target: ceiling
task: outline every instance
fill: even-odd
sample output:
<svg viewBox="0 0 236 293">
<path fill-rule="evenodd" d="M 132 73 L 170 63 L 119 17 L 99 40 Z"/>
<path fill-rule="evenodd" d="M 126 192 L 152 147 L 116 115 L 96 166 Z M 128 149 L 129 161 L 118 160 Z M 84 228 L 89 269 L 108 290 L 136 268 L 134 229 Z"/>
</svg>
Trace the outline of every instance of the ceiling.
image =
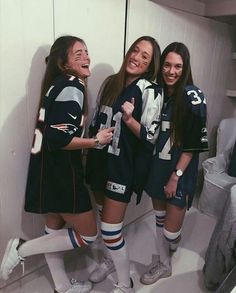
<svg viewBox="0 0 236 293">
<path fill-rule="evenodd" d="M 206 6 L 206 17 L 207 17 L 223 22 L 236 26 L 236 0 L 195 0 L 197 1 L 205 4 Z M 208 16 L 207 12 L 209 7 L 215 11 L 212 16 L 210 12 Z M 227 7 L 226 11 L 222 12 L 222 7 Z"/>
</svg>

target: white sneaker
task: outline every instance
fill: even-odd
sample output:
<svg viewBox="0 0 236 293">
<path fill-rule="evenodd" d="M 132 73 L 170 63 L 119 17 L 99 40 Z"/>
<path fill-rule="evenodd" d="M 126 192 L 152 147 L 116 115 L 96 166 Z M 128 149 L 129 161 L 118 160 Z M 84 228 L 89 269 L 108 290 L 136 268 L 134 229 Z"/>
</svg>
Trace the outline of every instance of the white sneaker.
<svg viewBox="0 0 236 293">
<path fill-rule="evenodd" d="M 170 277 L 172 273 L 171 265 L 167 267 L 159 261 L 158 261 L 146 272 L 141 276 L 140 281 L 142 283 L 146 285 L 149 285 L 154 283 L 160 279 L 163 278 Z"/>
<path fill-rule="evenodd" d="M 7 245 L 3 258 L 1 265 L 0 272 L 0 278 L 7 280 L 15 267 L 20 263 L 23 265 L 25 258 L 23 258 L 18 254 L 18 250 L 21 244 L 23 244 L 25 241 L 21 239 L 17 238 L 13 239 L 10 239 Z M 23 274 L 24 272 L 24 265 L 23 267 Z"/>
<path fill-rule="evenodd" d="M 71 281 L 72 287 L 70 288 L 66 291 L 61 292 L 56 290 L 55 288 L 54 293 L 87 293 L 91 291 L 92 287 L 92 283 L 88 281 L 78 281 L 74 279 L 71 279 Z"/>
<path fill-rule="evenodd" d="M 115 286 L 111 293 L 135 293 L 133 280 L 130 277 L 130 287 L 121 286 L 117 284 L 115 284 Z"/>
<path fill-rule="evenodd" d="M 130 279 L 131 283 L 130 287 L 120 286 L 117 284 L 113 285 L 115 286 L 112 292 L 113 293 L 135 293 L 135 291 L 133 287 L 133 283 L 132 279 Z"/>
<path fill-rule="evenodd" d="M 96 283 L 103 281 L 108 275 L 115 271 L 115 267 L 113 262 L 111 258 L 109 258 L 103 257 L 102 261 L 96 269 L 90 274 L 89 279 L 91 282 Z"/>
</svg>

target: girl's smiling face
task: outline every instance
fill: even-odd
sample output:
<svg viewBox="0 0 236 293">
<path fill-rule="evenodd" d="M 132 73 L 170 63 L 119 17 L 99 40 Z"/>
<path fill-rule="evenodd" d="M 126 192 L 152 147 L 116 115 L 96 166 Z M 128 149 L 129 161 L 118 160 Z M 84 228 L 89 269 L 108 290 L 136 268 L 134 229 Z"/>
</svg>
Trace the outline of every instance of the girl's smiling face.
<svg viewBox="0 0 236 293">
<path fill-rule="evenodd" d="M 74 45 L 69 49 L 68 53 L 67 64 L 66 62 L 65 68 L 71 70 L 71 71 L 76 73 L 76 75 L 82 79 L 84 79 L 90 76 L 90 72 L 89 67 L 90 63 L 90 59 L 86 45 L 83 43 L 78 41 L 74 43 Z"/>
</svg>

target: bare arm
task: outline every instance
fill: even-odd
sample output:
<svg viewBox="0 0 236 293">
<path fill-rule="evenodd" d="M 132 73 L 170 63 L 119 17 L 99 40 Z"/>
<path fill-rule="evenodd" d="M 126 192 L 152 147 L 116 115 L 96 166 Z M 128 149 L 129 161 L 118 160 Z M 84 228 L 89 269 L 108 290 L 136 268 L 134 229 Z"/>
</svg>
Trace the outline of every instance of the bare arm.
<svg viewBox="0 0 236 293">
<path fill-rule="evenodd" d="M 96 145 L 98 143 L 102 145 L 104 145 L 110 143 L 111 139 L 112 139 L 114 127 L 110 127 L 112 128 L 107 128 L 102 130 L 98 132 L 95 138 L 87 138 L 73 137 L 73 138 L 69 144 L 62 148 L 65 150 L 73 150 L 87 148 L 94 148 Z"/>
<path fill-rule="evenodd" d="M 167 198 L 170 198 L 176 195 L 176 193 L 178 181 L 180 177 L 177 176 L 175 172 L 173 172 L 170 177 L 167 184 L 164 189 L 165 195 L 166 193 Z M 188 166 L 193 156 L 193 153 L 185 152 L 183 152 L 180 157 L 178 162 L 176 166 L 176 169 L 180 169 L 184 172 Z"/>
</svg>

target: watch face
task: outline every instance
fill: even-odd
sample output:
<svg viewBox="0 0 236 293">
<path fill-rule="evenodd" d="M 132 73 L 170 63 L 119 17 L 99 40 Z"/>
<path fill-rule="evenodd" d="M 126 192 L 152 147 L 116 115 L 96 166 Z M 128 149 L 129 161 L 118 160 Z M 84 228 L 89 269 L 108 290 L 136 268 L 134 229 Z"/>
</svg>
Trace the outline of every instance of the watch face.
<svg viewBox="0 0 236 293">
<path fill-rule="evenodd" d="M 181 176 L 183 175 L 183 171 L 179 169 L 177 170 L 176 171 L 176 175 L 180 177 Z"/>
</svg>

